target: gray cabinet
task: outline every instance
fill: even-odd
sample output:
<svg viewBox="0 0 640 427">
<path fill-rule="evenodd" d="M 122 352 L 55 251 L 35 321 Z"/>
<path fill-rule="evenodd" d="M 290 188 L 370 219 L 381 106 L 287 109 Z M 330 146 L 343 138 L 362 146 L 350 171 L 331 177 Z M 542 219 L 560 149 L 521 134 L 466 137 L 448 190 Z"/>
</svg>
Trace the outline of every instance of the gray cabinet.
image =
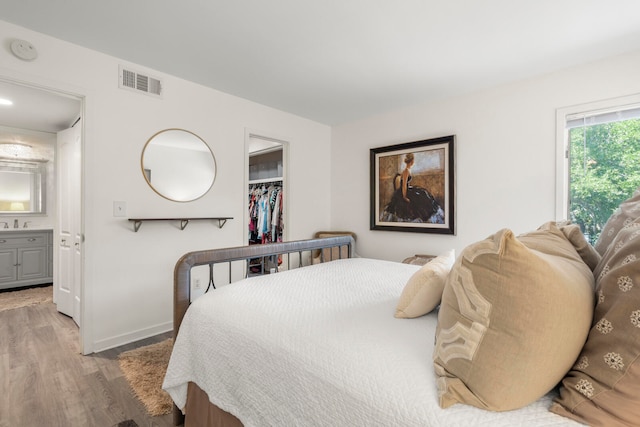
<svg viewBox="0 0 640 427">
<path fill-rule="evenodd" d="M 17 230 L 13 231 L 0 231 L 0 289 L 12 288 L 33 285 L 51 283 L 53 279 L 51 260 L 52 256 L 52 230 Z"/>
</svg>

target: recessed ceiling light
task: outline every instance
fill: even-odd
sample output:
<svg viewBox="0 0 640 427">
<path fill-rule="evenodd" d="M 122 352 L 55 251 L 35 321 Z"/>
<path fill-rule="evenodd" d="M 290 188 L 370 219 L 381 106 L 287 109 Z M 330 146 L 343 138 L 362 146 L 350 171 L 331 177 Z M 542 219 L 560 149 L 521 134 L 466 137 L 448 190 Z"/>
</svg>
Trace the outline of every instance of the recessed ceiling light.
<svg viewBox="0 0 640 427">
<path fill-rule="evenodd" d="M 12 101 L 8 99 L 0 98 L 0 105 L 3 105 L 8 106 L 13 105 L 13 103 Z"/>
</svg>

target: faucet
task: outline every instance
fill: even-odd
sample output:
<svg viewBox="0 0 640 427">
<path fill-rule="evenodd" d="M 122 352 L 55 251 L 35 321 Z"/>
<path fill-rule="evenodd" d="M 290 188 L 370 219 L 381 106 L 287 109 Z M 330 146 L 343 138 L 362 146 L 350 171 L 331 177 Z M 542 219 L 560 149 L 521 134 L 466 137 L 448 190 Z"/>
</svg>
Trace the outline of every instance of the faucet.
<svg viewBox="0 0 640 427">
<path fill-rule="evenodd" d="M 32 221 L 25 221 L 23 225 L 23 228 L 27 228 L 27 224 L 31 222 Z"/>
<path fill-rule="evenodd" d="M 19 228 L 19 222 L 17 218 L 14 221 L 14 228 Z"/>
<path fill-rule="evenodd" d="M 1 223 L 5 224 L 4 225 L 3 229 L 4 228 L 7 229 L 9 228 L 8 223 L 9 222 L 5 222 L 4 221 L 0 222 Z"/>
</svg>

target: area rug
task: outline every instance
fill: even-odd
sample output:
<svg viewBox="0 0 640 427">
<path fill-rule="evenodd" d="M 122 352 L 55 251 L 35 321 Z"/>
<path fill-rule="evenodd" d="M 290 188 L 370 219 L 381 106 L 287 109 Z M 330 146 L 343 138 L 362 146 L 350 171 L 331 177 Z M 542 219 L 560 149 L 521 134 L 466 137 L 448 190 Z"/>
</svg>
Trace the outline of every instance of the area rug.
<svg viewBox="0 0 640 427">
<path fill-rule="evenodd" d="M 4 292 L 0 292 L 0 311 L 4 311 L 18 308 L 40 304 L 48 302 L 52 302 L 53 292 L 53 286 L 46 286 L 14 291 Z"/>
<path fill-rule="evenodd" d="M 171 338 L 164 341 L 121 353 L 119 357 L 119 366 L 137 398 L 143 403 L 149 415 L 154 416 L 169 414 L 172 409 L 172 401 L 170 397 L 161 387 L 169 361 L 173 343 Z"/>
</svg>

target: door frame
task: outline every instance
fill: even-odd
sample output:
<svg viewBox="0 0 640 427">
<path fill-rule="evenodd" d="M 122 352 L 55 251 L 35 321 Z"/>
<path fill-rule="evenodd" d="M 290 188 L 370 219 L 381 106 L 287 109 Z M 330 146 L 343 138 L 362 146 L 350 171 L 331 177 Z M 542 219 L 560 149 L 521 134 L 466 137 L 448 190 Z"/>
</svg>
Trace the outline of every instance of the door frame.
<svg viewBox="0 0 640 427">
<path fill-rule="evenodd" d="M 243 245 L 247 245 L 247 229 L 249 221 L 249 211 L 248 213 L 249 203 L 247 193 L 249 185 L 249 147 L 251 138 L 257 138 L 278 143 L 282 145 L 282 150 L 283 174 L 282 178 L 283 184 L 283 200 L 284 220 L 283 241 L 287 241 L 289 236 L 290 212 L 290 196 L 289 169 L 290 147 L 290 138 L 275 135 L 269 132 L 261 131 L 245 128 L 244 161 L 245 177 L 244 181 L 243 224 Z"/>
<path fill-rule="evenodd" d="M 85 282 L 86 245 L 84 241 L 85 231 L 85 197 L 86 185 L 85 181 L 86 139 L 87 106 L 89 102 L 90 95 L 86 89 L 73 86 L 63 82 L 31 76 L 29 80 L 24 79 L 23 74 L 8 69 L 0 68 L 0 80 L 7 83 L 20 85 L 57 94 L 63 97 L 69 97 L 77 99 L 80 103 L 81 131 L 80 154 L 81 174 L 80 191 L 80 213 L 79 224 L 82 241 L 82 252 L 80 266 L 80 314 L 81 324 L 79 328 L 79 344 L 81 353 L 85 355 L 93 353 L 93 345 L 91 308 L 87 306 L 87 302 L 91 300 L 91 289 Z M 57 276 L 54 271 L 54 278 Z"/>
</svg>

